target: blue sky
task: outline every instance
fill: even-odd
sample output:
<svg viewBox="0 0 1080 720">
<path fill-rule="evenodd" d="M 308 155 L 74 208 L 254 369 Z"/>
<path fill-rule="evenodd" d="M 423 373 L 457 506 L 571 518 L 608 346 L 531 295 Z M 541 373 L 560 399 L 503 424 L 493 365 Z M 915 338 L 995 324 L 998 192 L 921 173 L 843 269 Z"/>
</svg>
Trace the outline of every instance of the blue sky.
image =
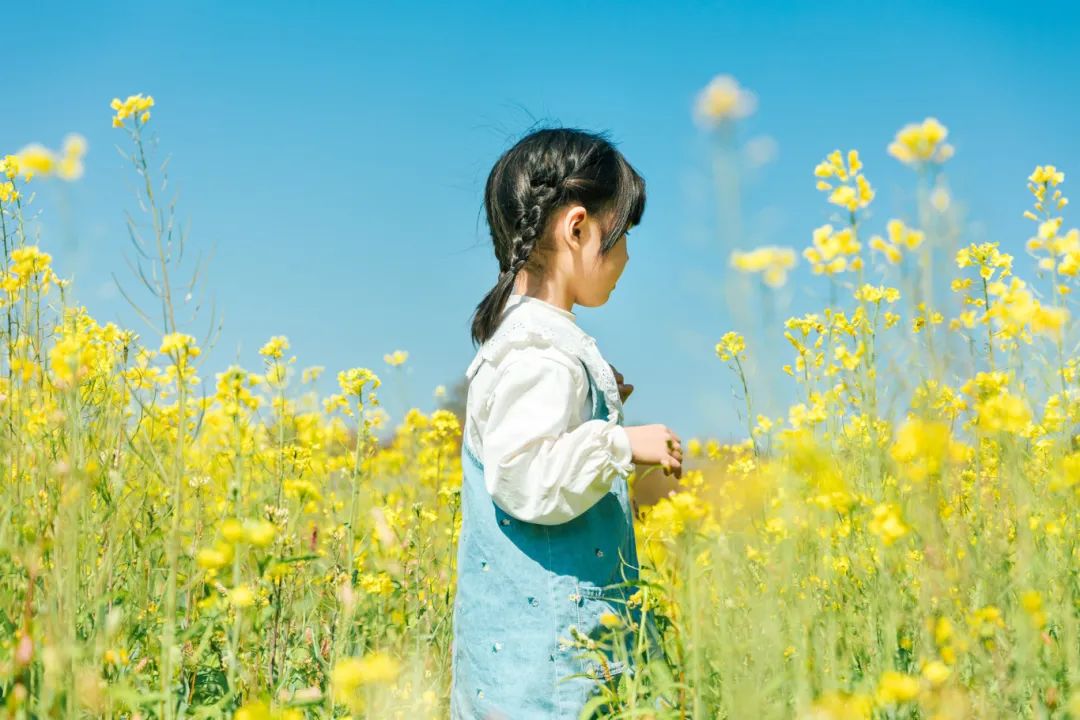
<svg viewBox="0 0 1080 720">
<path fill-rule="evenodd" d="M 911 212 L 913 175 L 885 152 L 899 127 L 933 114 L 948 126 L 956 154 L 947 167 L 952 193 L 967 207 L 972 239 L 996 240 L 1019 257 L 1031 226 L 1020 214 L 1030 204 L 1025 181 L 1035 164 L 1054 163 L 1066 171 L 1066 195 L 1080 166 L 1080 140 L 1075 132 L 1080 66 L 1070 45 L 1078 14 L 1066 4 L 940 3 L 663 3 L 657 2 L 327 3 L 239 2 L 223 3 L 20 3 L 5 9 L 8 70 L 0 122 L 0 150 L 11 153 L 32 140 L 57 148 L 66 132 L 78 131 L 89 140 L 85 179 L 71 186 L 41 186 L 35 206 L 42 214 L 42 241 L 61 275 L 75 277 L 75 296 L 100 321 L 115 320 L 158 342 L 118 293 L 110 272 L 148 308 L 151 300 L 123 260 L 133 256 L 123 212 L 135 211 L 136 177 L 115 149 L 127 136 L 110 126 L 110 98 L 141 92 L 156 97 L 151 128 L 160 140 L 181 220 L 190 223 L 188 269 L 197 252 L 214 252 L 201 289 L 223 315 L 224 328 L 202 371 L 207 379 L 234 361 L 258 370 L 258 349 L 271 335 L 288 335 L 299 366 L 325 365 L 324 392 L 339 369 L 368 365 L 385 378 L 383 401 L 396 417 L 406 404 L 431 409 L 433 387 L 455 382 L 472 358 L 468 316 L 498 275 L 480 205 L 486 173 L 508 143 L 538 120 L 608 132 L 648 182 L 648 208 L 629 249 L 632 258 L 609 304 L 577 309 L 579 321 L 636 389 L 626 408 L 628 423 L 666 423 L 682 436 L 740 433 L 731 374 L 712 352 L 723 332 L 763 318 L 751 298 L 732 310 L 722 289 L 731 281 L 726 248 L 717 243 L 707 138 L 690 117 L 694 96 L 715 74 L 730 73 L 758 96 L 758 111 L 740 127 L 740 138 L 770 137 L 778 153 L 748 181 L 744 211 L 761 241 L 803 249 L 830 212 L 812 177 L 812 167 L 834 148 L 858 148 L 877 192 L 875 223 Z M 800 262 L 783 316 L 820 307 L 825 286 Z M 777 370 L 791 355 L 780 345 L 761 358 L 760 394 L 782 397 L 793 388 Z M 383 354 L 401 348 L 411 353 L 400 379 L 383 364 Z M 201 338 L 210 318 L 204 308 L 188 331 Z"/>
</svg>

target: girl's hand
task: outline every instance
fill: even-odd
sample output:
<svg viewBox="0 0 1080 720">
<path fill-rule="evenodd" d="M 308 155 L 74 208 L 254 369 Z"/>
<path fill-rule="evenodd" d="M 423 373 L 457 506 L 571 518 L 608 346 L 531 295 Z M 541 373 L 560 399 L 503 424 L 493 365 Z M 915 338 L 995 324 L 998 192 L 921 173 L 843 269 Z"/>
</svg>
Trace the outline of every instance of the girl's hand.
<svg viewBox="0 0 1080 720">
<path fill-rule="evenodd" d="M 634 387 L 632 384 L 625 384 L 623 375 L 610 363 L 609 364 L 615 376 L 621 400 L 625 402 L 626 400 L 633 391 Z"/>
<path fill-rule="evenodd" d="M 665 476 L 674 473 L 676 478 L 681 478 L 682 449 L 680 440 L 676 434 L 663 424 L 645 425 L 624 427 L 631 444 L 633 462 L 654 465 L 659 464 L 663 466 Z"/>
</svg>

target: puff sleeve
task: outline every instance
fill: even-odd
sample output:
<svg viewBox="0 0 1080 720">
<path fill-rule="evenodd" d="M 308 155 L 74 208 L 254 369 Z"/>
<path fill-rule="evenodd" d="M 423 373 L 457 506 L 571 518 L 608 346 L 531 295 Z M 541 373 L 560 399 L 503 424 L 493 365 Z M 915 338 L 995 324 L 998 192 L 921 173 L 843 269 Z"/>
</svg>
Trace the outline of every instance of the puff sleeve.
<svg viewBox="0 0 1080 720">
<path fill-rule="evenodd" d="M 491 386 L 488 416 L 481 438 L 485 487 L 496 503 L 507 513 L 523 521 L 548 525 L 566 523 L 587 510 L 608 492 L 615 477 L 633 470 L 631 446 L 625 429 L 614 420 L 593 419 L 577 422 L 589 388 L 584 369 L 575 368 L 576 359 L 564 358 L 547 349 L 530 347 L 516 350 L 500 362 Z"/>
</svg>

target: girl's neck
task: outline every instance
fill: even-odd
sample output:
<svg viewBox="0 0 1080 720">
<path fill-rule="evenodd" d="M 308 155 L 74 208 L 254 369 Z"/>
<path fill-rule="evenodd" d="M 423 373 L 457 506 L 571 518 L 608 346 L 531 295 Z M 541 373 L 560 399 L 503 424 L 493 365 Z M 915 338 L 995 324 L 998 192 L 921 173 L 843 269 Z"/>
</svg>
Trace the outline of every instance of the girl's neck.
<svg viewBox="0 0 1080 720">
<path fill-rule="evenodd" d="M 522 271 L 516 278 L 512 293 L 537 298 L 569 312 L 573 311 L 573 297 L 568 288 L 555 283 L 537 279 L 526 271 Z"/>
</svg>

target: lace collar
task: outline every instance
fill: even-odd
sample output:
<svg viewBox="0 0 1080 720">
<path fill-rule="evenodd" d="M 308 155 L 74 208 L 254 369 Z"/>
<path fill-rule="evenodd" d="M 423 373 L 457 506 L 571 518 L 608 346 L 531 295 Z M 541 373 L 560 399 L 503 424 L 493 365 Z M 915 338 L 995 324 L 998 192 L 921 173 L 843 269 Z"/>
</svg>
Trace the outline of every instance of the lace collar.
<svg viewBox="0 0 1080 720">
<path fill-rule="evenodd" d="M 572 312 L 549 302 L 536 297 L 516 293 L 512 293 L 508 298 L 504 310 L 504 315 L 514 306 L 518 304 L 527 304 L 531 306 L 535 309 L 548 311 L 572 321 L 576 324 L 576 315 Z"/>
<path fill-rule="evenodd" d="M 585 365 L 597 386 L 603 392 L 611 419 L 618 420 L 622 415 L 622 403 L 613 371 L 598 349 L 595 339 L 577 325 L 571 312 L 532 297 L 514 294 L 508 301 L 499 325 L 494 334 L 480 346 L 465 375 L 471 379 L 483 361 L 496 363 L 513 348 L 531 346 L 552 346 L 580 359 Z"/>
</svg>

